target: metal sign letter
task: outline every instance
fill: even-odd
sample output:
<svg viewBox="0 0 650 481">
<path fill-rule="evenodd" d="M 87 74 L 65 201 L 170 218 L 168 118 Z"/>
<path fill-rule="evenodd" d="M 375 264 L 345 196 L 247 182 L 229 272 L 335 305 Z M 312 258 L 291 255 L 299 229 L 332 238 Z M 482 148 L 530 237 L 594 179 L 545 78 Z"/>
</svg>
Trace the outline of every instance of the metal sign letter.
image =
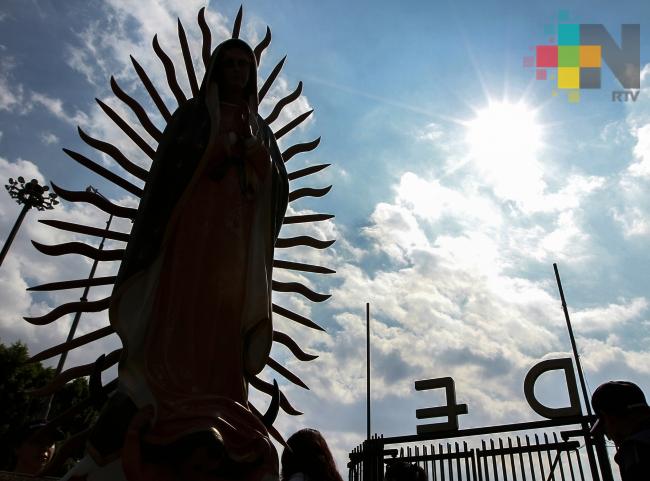
<svg viewBox="0 0 650 481">
<path fill-rule="evenodd" d="M 415 389 L 418 391 L 445 388 L 447 405 L 416 410 L 416 419 L 423 419 L 447 416 L 449 421 L 445 422 L 417 425 L 417 433 L 422 434 L 443 431 L 453 431 L 458 430 L 458 415 L 468 413 L 467 404 L 456 404 L 455 381 L 450 377 L 445 377 L 433 379 L 415 381 Z"/>
<path fill-rule="evenodd" d="M 561 358 L 541 361 L 530 369 L 525 378 L 524 383 L 524 393 L 527 401 L 530 406 L 537 414 L 550 419 L 577 415 L 581 414 L 580 400 L 579 398 L 575 375 L 571 358 Z M 540 403 L 535 396 L 534 391 L 534 387 L 535 383 L 541 374 L 554 370 L 564 370 L 565 376 L 565 380 L 569 396 L 570 406 L 561 408 L 551 408 Z"/>
</svg>

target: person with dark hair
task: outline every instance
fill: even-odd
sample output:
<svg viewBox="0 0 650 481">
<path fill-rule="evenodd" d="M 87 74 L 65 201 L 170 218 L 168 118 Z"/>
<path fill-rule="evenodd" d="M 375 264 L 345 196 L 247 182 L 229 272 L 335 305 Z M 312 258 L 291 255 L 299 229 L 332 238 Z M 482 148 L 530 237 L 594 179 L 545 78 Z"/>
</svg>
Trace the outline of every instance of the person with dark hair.
<svg viewBox="0 0 650 481">
<path fill-rule="evenodd" d="M 314 429 L 306 428 L 298 431 L 290 437 L 281 457 L 281 481 L 343 481 L 341 476 L 337 470 L 335 462 L 326 441 L 320 432 Z"/>
<path fill-rule="evenodd" d="M 14 451 L 15 455 L 15 465 L 13 471 L 22 474 L 35 475 L 39 473 L 52 458 L 55 448 L 55 442 L 61 439 L 60 431 L 43 430 L 46 426 L 45 421 L 35 421 L 24 426 L 16 434 L 14 440 L 16 447 Z"/>
<path fill-rule="evenodd" d="M 399 461 L 391 463 L 387 466 L 384 478 L 385 481 L 427 481 L 427 477 L 423 468 L 416 464 L 411 464 L 404 461 Z"/>
<path fill-rule="evenodd" d="M 650 408 L 641 389 L 636 384 L 626 381 L 610 381 L 599 386 L 592 395 L 592 405 L 598 419 L 591 429 L 592 434 L 604 434 L 615 443 L 617 450 L 615 460 L 619 467 L 622 481 L 646 481 L 650 476 Z"/>
</svg>

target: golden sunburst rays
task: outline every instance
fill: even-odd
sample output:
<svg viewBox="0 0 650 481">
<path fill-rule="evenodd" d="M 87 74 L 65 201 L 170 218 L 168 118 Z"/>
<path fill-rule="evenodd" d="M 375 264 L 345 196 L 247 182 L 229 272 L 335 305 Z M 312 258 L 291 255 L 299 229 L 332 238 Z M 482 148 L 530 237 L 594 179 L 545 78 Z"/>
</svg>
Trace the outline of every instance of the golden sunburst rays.
<svg viewBox="0 0 650 481">
<path fill-rule="evenodd" d="M 164 121 L 168 123 L 174 110 L 199 93 L 199 86 L 189 43 L 182 22 L 178 18 L 178 39 L 190 92 L 186 94 L 179 84 L 174 63 L 161 46 L 157 36 L 153 38 L 152 47 L 164 70 L 168 88 L 177 104 L 170 110 L 149 76 L 134 57 L 130 57 L 136 75 Z M 110 77 L 110 85 L 115 97 L 131 111 L 144 131 L 151 138 L 145 139 L 122 117 L 106 103 L 96 99 L 100 108 L 127 137 L 137 146 L 144 160 L 155 158 L 155 148 L 162 138 L 162 131 L 151 121 L 151 116 L 136 99 L 128 95 L 114 78 Z M 122 350 L 116 350 L 92 363 L 66 370 L 46 386 L 33 392 L 37 395 L 49 395 L 71 380 L 94 373 L 94 391 L 107 393 L 117 385 L 115 380 L 102 387 L 97 373 L 115 365 Z M 69 242 L 50 246 L 34 242 L 34 246 L 42 253 L 52 256 L 72 254 L 81 255 L 100 262 L 113 262 L 121 260 L 126 249 L 99 249 L 81 242 Z M 110 142 L 94 138 L 78 127 L 78 132 L 82 141 L 100 154 L 108 155 L 121 170 L 146 183 L 148 171 L 139 165 L 147 162 L 134 162 Z M 61 199 L 71 202 L 91 204 L 108 214 L 133 220 L 137 212 L 134 208 L 118 205 L 93 192 L 68 190 L 53 184 L 53 190 Z M 88 157 L 70 149 L 64 149 L 65 153 L 79 164 L 138 198 L 142 196 L 143 190 L 124 177 Z M 33 324 L 46 325 L 68 314 L 78 312 L 100 312 L 108 309 L 111 300 L 107 298 L 62 304 L 43 316 L 24 319 Z M 87 345 L 114 333 L 112 326 L 107 326 L 40 352 L 31 358 L 32 362 L 41 361 Z M 40 220 L 44 224 L 59 230 L 127 243 L 130 234 L 59 220 Z M 106 276 L 89 279 L 64 280 L 31 287 L 30 291 L 49 291 L 113 285 L 117 276 Z M 331 295 L 318 293 L 298 282 L 282 282 L 274 280 L 271 288 L 277 292 L 297 294 L 312 302 L 325 302 Z M 301 246 L 322 250 L 331 246 L 336 241 L 318 239 L 305 235 L 277 239 L 276 248 L 285 249 Z M 333 270 L 322 266 L 276 259 L 273 264 L 276 269 L 332 275 Z M 202 37 L 201 56 L 205 69 L 210 61 L 212 36 L 202 7 L 197 18 Z M 285 333 L 273 331 L 273 341 L 283 345 L 300 361 L 311 361 L 318 356 L 304 352 L 292 338 Z M 278 100 L 265 120 L 269 124 L 277 120 L 285 108 L 300 97 L 304 85 L 300 82 L 292 92 Z M 315 321 L 274 303 L 272 309 L 275 314 L 310 329 L 324 331 Z M 320 142 L 319 137 L 313 140 L 294 144 L 283 150 L 282 155 L 285 164 L 298 154 L 310 152 L 317 148 Z M 323 197 L 330 191 L 331 186 L 320 188 L 303 187 L 290 191 L 289 203 L 307 197 Z M 306 224 L 333 219 L 331 214 L 318 213 L 314 214 L 285 216 L 284 224 Z M 312 115 L 313 110 L 309 110 L 292 119 L 274 132 L 277 139 L 281 138 L 293 131 Z M 292 383 L 306 389 L 307 385 L 296 375 L 270 357 L 267 366 Z M 273 68 L 258 92 L 260 101 L 265 97 L 278 77 L 286 61 L 286 55 Z M 293 171 L 288 174 L 289 181 L 306 178 L 326 169 L 331 164 L 319 164 Z M 265 36 L 253 49 L 258 65 L 271 40 L 271 30 L 267 26 Z M 247 380 L 258 391 L 273 396 L 274 385 L 257 377 Z M 284 393 L 279 392 L 279 405 L 283 411 L 291 415 L 303 414 L 290 404 Z M 232 31 L 232 38 L 239 38 L 244 10 L 240 6 Z M 71 409 L 51 422 L 60 423 L 84 407 L 80 405 Z M 283 443 L 282 437 L 271 427 L 270 432 Z"/>
</svg>

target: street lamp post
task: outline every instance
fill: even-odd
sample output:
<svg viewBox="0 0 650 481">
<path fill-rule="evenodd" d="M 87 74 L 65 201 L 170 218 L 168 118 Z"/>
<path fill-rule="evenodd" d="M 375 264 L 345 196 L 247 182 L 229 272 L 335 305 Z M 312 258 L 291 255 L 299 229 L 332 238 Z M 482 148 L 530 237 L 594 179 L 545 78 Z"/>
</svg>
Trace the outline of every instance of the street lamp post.
<svg viewBox="0 0 650 481">
<path fill-rule="evenodd" d="M 57 195 L 53 193 L 45 195 L 49 188 L 48 186 L 41 186 L 35 178 L 26 183 L 22 175 L 15 180 L 11 177 L 5 187 L 11 197 L 15 199 L 17 203 L 24 205 L 0 253 L 0 267 L 29 209 L 33 207 L 40 211 L 52 209 L 58 204 Z"/>
</svg>

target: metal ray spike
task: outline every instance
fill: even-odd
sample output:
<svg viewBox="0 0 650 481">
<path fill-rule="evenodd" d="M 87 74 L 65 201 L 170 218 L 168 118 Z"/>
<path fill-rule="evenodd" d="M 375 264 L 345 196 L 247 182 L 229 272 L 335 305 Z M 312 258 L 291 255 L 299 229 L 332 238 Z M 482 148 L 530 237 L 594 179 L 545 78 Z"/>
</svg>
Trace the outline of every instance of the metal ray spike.
<svg viewBox="0 0 650 481">
<path fill-rule="evenodd" d="M 125 253 L 125 249 L 114 249 L 110 250 L 106 249 L 101 250 L 90 245 L 79 242 L 71 242 L 53 245 L 46 245 L 35 241 L 31 241 L 35 248 L 41 253 L 52 256 L 57 256 L 69 254 L 80 254 L 95 260 L 102 261 L 116 261 L 121 259 Z"/>
<path fill-rule="evenodd" d="M 52 182 L 51 184 L 54 191 L 61 199 L 71 202 L 85 202 L 94 205 L 109 214 L 119 217 L 134 219 L 137 212 L 136 209 L 120 206 L 109 201 L 93 192 L 83 191 L 69 191 L 58 186 Z"/>
<path fill-rule="evenodd" d="M 274 259 L 273 263 L 273 267 L 275 268 L 293 270 L 305 272 L 310 272 L 324 274 L 334 274 L 336 271 L 330 269 L 325 267 L 308 264 Z"/>
<path fill-rule="evenodd" d="M 269 357 L 267 361 L 267 365 L 274 370 L 291 382 L 307 390 L 309 390 L 308 386 L 296 375 L 283 366 L 273 359 L 274 358 Z"/>
<path fill-rule="evenodd" d="M 313 109 L 312 109 L 300 115 L 288 123 L 283 127 L 278 130 L 275 134 L 276 139 L 279 139 L 288 133 L 299 125 L 303 122 L 313 113 Z"/>
<path fill-rule="evenodd" d="M 126 233 L 108 230 L 101 228 L 87 226 L 63 221 L 39 219 L 39 222 L 54 228 L 71 232 L 89 235 L 99 237 L 105 237 L 108 239 L 124 242 L 128 242 L 130 235 Z"/>
<path fill-rule="evenodd" d="M 326 195 L 331 190 L 332 186 L 330 186 L 323 188 L 301 188 L 291 192 L 289 195 L 289 202 L 292 202 L 298 199 L 305 197 L 322 197 Z"/>
<path fill-rule="evenodd" d="M 69 382 L 80 377 L 89 376 L 93 371 L 95 367 L 95 362 L 94 362 L 70 368 L 64 371 L 49 383 L 42 387 L 28 392 L 30 395 L 39 396 L 45 396 L 55 392 Z M 111 367 L 119 361 L 122 350 L 121 348 L 115 350 L 105 357 L 105 361 L 102 365 L 102 371 Z"/>
<path fill-rule="evenodd" d="M 243 12 L 243 5 L 240 5 L 234 24 L 232 34 L 232 38 L 235 39 L 239 38 Z"/>
<path fill-rule="evenodd" d="M 126 158 L 120 150 L 112 144 L 95 139 L 87 134 L 78 126 L 78 134 L 83 141 L 91 147 L 104 153 L 111 157 L 125 170 L 141 180 L 146 181 L 147 177 L 147 171 Z"/>
<path fill-rule="evenodd" d="M 316 355 L 309 354 L 303 351 L 293 339 L 288 335 L 279 331 L 273 331 L 273 341 L 285 345 L 299 361 L 310 361 L 319 357 Z"/>
<path fill-rule="evenodd" d="M 330 214 L 304 214 L 306 215 L 285 216 L 283 224 L 292 224 L 314 222 L 323 221 L 331 219 L 335 217 L 334 215 Z"/>
<path fill-rule="evenodd" d="M 271 29 L 267 26 L 265 35 L 261 42 L 254 48 L 254 52 L 256 59 L 258 67 L 259 66 L 262 54 L 265 49 L 270 45 L 271 39 Z"/>
<path fill-rule="evenodd" d="M 292 311 L 288 309 L 282 307 L 272 303 L 272 311 L 275 313 L 300 324 L 304 326 L 312 329 L 321 331 L 326 332 L 323 328 L 318 325 L 311 320 Z"/>
<path fill-rule="evenodd" d="M 43 325 L 48 324 L 67 314 L 75 312 L 99 312 L 108 309 L 110 302 L 110 297 L 108 297 L 97 301 L 75 302 L 67 303 L 57 307 L 45 315 L 36 317 L 23 317 L 23 319 L 32 324 L 37 325 Z"/>
<path fill-rule="evenodd" d="M 168 84 L 177 101 L 179 107 L 188 100 L 179 85 L 177 80 L 173 63 L 169 57 L 160 46 L 156 34 L 153 39 L 152 45 L 156 54 L 162 63 L 165 71 Z"/>
<path fill-rule="evenodd" d="M 211 53 L 211 32 L 209 27 L 205 19 L 205 7 L 203 7 L 199 10 L 198 17 L 198 23 L 202 33 L 202 57 L 205 69 L 207 70 L 209 64 Z"/>
<path fill-rule="evenodd" d="M 137 74 L 154 103 L 167 123 L 171 118 L 171 113 L 155 88 L 153 84 L 144 70 L 132 55 L 130 57 L 131 61 Z"/>
<path fill-rule="evenodd" d="M 110 82 L 111 88 L 115 95 L 127 105 L 133 112 L 142 126 L 156 142 L 160 142 L 163 133 L 158 129 L 155 126 L 149 118 L 145 110 L 138 102 L 123 91 L 119 86 L 116 80 L 111 75 Z"/>
<path fill-rule="evenodd" d="M 69 351 L 107 336 L 115 332 L 111 325 L 110 325 L 74 339 L 70 342 L 66 342 L 45 350 L 35 355 L 28 359 L 27 363 L 40 362 L 61 354 L 66 351 Z"/>
<path fill-rule="evenodd" d="M 288 173 L 288 180 L 295 180 L 318 172 L 330 166 L 332 164 L 322 164 L 318 165 L 312 166 L 292 172 Z"/>
<path fill-rule="evenodd" d="M 260 102 L 261 102 L 275 80 L 282 68 L 286 59 L 286 54 L 274 68 L 269 76 L 260 89 L 258 94 L 258 98 Z"/>
<path fill-rule="evenodd" d="M 267 124 L 274 122 L 278 117 L 284 107 L 295 100 L 301 95 L 303 85 L 301 80 L 296 89 L 291 93 L 278 101 L 271 113 L 264 119 Z"/>
<path fill-rule="evenodd" d="M 142 197 L 143 190 L 128 181 L 102 166 L 84 156 L 83 155 L 69 149 L 63 148 L 62 150 L 70 157 L 77 162 L 85 167 L 101 176 L 134 195 L 138 197 Z"/>
<path fill-rule="evenodd" d="M 296 236 L 298 237 L 284 238 L 277 238 L 275 246 L 277 248 L 287 248 L 299 246 L 305 246 L 312 247 L 318 249 L 324 249 L 330 246 L 336 242 L 336 240 L 328 240 L 324 241 L 308 236 Z"/>
<path fill-rule="evenodd" d="M 183 25 L 178 17 L 178 34 L 188 79 L 193 97 L 197 96 L 199 91 L 197 80 L 187 39 Z"/>
<path fill-rule="evenodd" d="M 321 294 L 314 291 L 302 284 L 295 282 L 281 282 L 273 280 L 272 283 L 272 290 L 279 292 L 292 292 L 300 294 L 306 298 L 313 302 L 323 302 L 332 296 L 328 294 Z"/>
<path fill-rule="evenodd" d="M 291 158 L 297 154 L 314 150 L 319 144 L 321 139 L 319 136 L 318 138 L 310 142 L 301 143 L 291 146 L 285 150 L 282 154 L 283 159 L 286 164 Z"/>
<path fill-rule="evenodd" d="M 273 395 L 273 386 L 269 383 L 257 377 L 252 377 L 249 381 L 252 386 L 259 391 L 266 393 L 264 394 Z M 280 389 L 280 406 L 287 414 L 295 416 L 304 414 L 297 410 L 291 405 L 282 391 Z"/>
<path fill-rule="evenodd" d="M 110 107 L 99 99 L 95 98 L 100 107 L 128 137 L 151 159 L 153 159 L 155 155 L 155 151 L 141 136 Z"/>
<path fill-rule="evenodd" d="M 104 277 L 96 277 L 88 279 L 88 278 L 66 281 L 55 282 L 29 287 L 26 291 L 50 291 L 57 290 L 74 289 L 84 287 L 90 287 L 115 284 L 116 276 L 106 276 Z"/>
</svg>

